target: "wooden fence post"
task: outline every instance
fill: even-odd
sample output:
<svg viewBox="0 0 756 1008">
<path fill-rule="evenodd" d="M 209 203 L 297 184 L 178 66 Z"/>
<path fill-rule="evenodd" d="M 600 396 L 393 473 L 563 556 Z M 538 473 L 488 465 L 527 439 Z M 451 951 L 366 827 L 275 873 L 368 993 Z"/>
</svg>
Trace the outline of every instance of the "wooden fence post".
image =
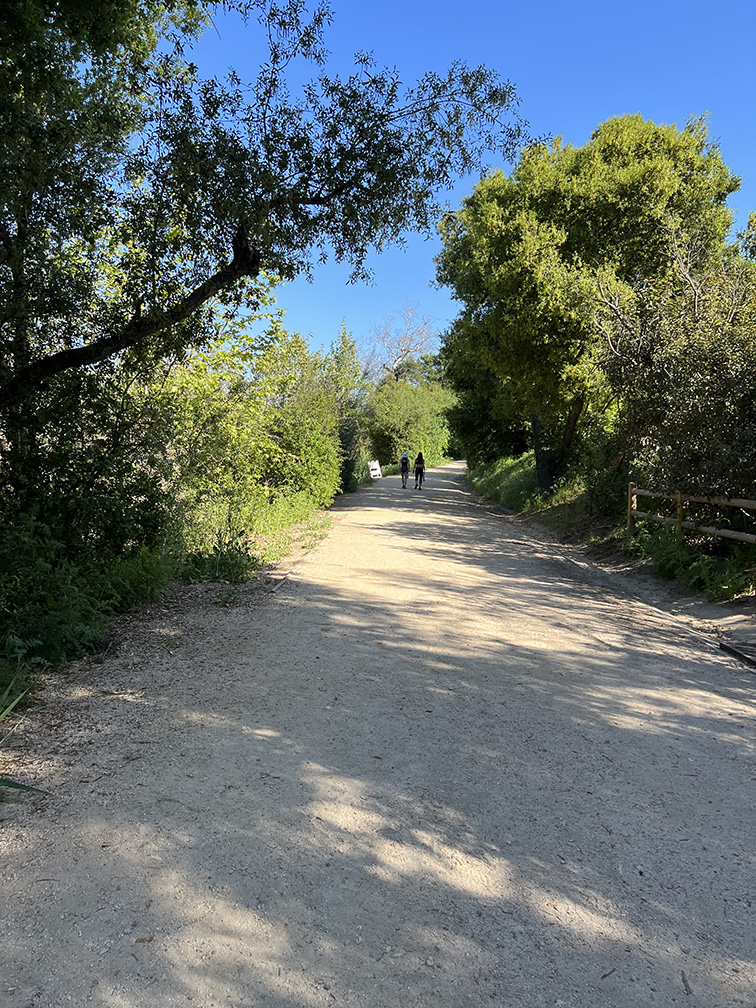
<svg viewBox="0 0 756 1008">
<path fill-rule="evenodd" d="M 627 525 L 628 532 L 632 531 L 636 525 L 638 517 L 668 526 L 675 526 L 678 538 L 682 539 L 683 530 L 687 529 L 713 536 L 756 544 L 756 533 L 736 532 L 730 529 L 697 525 L 694 520 L 686 519 L 687 505 L 693 503 L 701 503 L 723 507 L 737 508 L 756 512 L 756 500 L 733 498 L 720 498 L 704 496 L 686 496 L 679 490 L 673 493 L 662 493 L 638 488 L 636 484 L 631 482 L 628 486 Z M 665 516 L 638 510 L 638 496 L 650 497 L 673 502 L 676 507 L 676 517 Z"/>
<path fill-rule="evenodd" d="M 632 530 L 635 525 L 635 518 L 633 511 L 637 509 L 637 497 L 635 493 L 636 484 L 630 482 L 628 486 L 628 501 L 627 524 L 627 529 Z"/>
</svg>

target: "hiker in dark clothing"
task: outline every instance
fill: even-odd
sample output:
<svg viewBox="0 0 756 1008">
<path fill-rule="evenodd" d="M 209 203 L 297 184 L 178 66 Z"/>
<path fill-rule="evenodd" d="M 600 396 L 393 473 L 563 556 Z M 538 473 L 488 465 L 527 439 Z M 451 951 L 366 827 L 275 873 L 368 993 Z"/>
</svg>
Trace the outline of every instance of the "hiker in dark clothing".
<svg viewBox="0 0 756 1008">
<path fill-rule="evenodd" d="M 405 451 L 402 455 L 400 463 L 400 470 L 402 485 L 403 489 L 407 487 L 407 482 L 409 470 L 409 462 L 408 453 Z"/>
<path fill-rule="evenodd" d="M 414 463 L 415 485 L 414 489 L 421 489 L 423 480 L 424 478 L 425 464 L 422 452 L 419 452 Z"/>
</svg>

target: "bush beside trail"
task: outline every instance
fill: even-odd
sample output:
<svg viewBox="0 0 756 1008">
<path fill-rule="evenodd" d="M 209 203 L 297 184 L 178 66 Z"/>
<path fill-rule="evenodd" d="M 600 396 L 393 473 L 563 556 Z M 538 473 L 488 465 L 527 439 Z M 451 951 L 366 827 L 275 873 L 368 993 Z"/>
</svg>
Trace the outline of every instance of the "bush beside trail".
<svg viewBox="0 0 756 1008">
<path fill-rule="evenodd" d="M 697 533 L 677 534 L 675 530 L 649 521 L 639 521 L 631 533 L 626 528 L 627 483 L 615 474 L 604 481 L 574 472 L 561 480 L 550 495 L 541 493 L 537 485 L 535 457 L 532 451 L 517 457 L 509 457 L 475 467 L 468 472 L 468 482 L 480 493 L 531 520 L 536 520 L 561 537 L 587 545 L 603 556 L 612 555 L 649 563 L 660 576 L 678 581 L 685 588 L 705 596 L 712 601 L 722 601 L 756 592 L 756 545 Z M 743 512 L 733 519 L 731 512 L 709 506 L 700 512 L 699 521 L 725 528 L 735 524 L 745 531 L 752 531 L 756 523 Z"/>
<path fill-rule="evenodd" d="M 100 646 L 112 615 L 158 597 L 172 577 L 236 582 L 251 576 L 260 565 L 277 560 L 290 546 L 292 530 L 306 527 L 316 512 L 329 505 L 338 491 L 346 452 L 339 433 L 354 391 L 344 387 L 344 359 L 355 351 L 347 335 L 327 354 L 312 353 L 302 339 L 273 322 L 262 336 L 219 343 L 178 363 L 166 364 L 146 378 L 122 370 L 87 386 L 87 398 L 70 399 L 68 416 L 51 423 L 34 445 L 35 483 L 5 494 L 0 509 L 0 690 L 12 680 L 23 689 L 35 667 L 57 664 Z"/>
</svg>

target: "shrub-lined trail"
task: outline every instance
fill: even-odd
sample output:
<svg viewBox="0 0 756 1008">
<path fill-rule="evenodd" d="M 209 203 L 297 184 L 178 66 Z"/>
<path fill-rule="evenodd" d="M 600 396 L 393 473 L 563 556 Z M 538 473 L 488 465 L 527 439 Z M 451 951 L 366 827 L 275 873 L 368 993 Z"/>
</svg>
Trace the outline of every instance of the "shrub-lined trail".
<svg viewBox="0 0 756 1008">
<path fill-rule="evenodd" d="M 397 475 L 340 501 L 329 536 L 276 591 L 230 607 L 208 606 L 193 613 L 155 606 L 131 640 L 99 664 L 79 663 L 51 690 L 12 745 L 23 747 L 21 773 L 49 788 L 52 795 L 0 806 L 4 929 L 0 999 L 5 1008 L 228 1006 L 389 1008 L 690 1006 L 724 1008 L 756 1004 L 753 928 L 754 864 L 753 675 L 683 624 L 611 590 L 601 575 L 571 562 L 471 496 L 456 464 L 430 472 L 424 491 L 401 490 Z"/>
</svg>

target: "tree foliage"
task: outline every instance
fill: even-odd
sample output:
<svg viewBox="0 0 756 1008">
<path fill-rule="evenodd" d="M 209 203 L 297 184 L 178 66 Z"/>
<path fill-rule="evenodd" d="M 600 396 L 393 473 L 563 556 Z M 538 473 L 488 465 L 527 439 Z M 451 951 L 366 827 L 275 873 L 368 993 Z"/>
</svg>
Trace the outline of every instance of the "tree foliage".
<svg viewBox="0 0 756 1008">
<path fill-rule="evenodd" d="M 245 541 L 254 552 L 255 542 L 268 521 L 269 508 L 290 507 L 295 499 L 303 503 L 303 511 L 330 504 L 339 487 L 340 456 L 337 389 L 331 379 L 334 361 L 311 352 L 300 335 L 288 333 L 275 315 L 261 336 L 241 326 L 239 334 L 194 355 L 144 390 L 150 412 L 169 418 L 170 427 L 164 432 L 165 453 L 173 468 L 169 493 L 177 503 L 184 544 L 190 551 L 201 550 L 220 538 L 227 543 Z"/>
<path fill-rule="evenodd" d="M 338 435 L 341 454 L 341 468 L 339 486 L 341 492 L 354 491 L 368 474 L 368 461 L 370 457 L 366 410 L 369 388 L 364 366 L 360 360 L 354 338 L 347 330 L 345 321 L 342 326 L 338 335 L 325 358 L 326 371 L 324 375 L 326 386 L 332 393 L 336 406 Z"/>
<path fill-rule="evenodd" d="M 133 0 L 109 37 L 89 37 L 73 3 L 34 20 L 19 3 L 17 22 L 24 31 L 4 35 L 5 166 L 0 214 L 0 281 L 6 289 L 0 361 L 0 397 L 18 402 L 60 372 L 93 365 L 131 349 L 142 356 L 169 352 L 207 337 L 208 303 L 219 297 L 234 305 L 245 302 L 245 281 L 261 273 L 291 278 L 330 250 L 362 277 L 367 250 L 401 240 L 406 229 L 428 229 L 437 215 L 436 193 L 477 164 L 483 150 L 497 148 L 511 154 L 522 132 L 513 87 L 486 69 L 455 64 L 446 74 L 429 73 L 409 88 L 363 55 L 348 79 L 321 73 L 295 96 L 287 84 L 287 68 L 298 58 L 324 65 L 322 31 L 330 16 L 327 6 L 317 6 L 309 20 L 299 0 L 277 6 L 261 1 L 241 5 L 250 25 L 258 20 L 271 37 L 267 61 L 251 86 L 231 72 L 226 80 L 202 79 L 178 43 L 153 56 L 157 39 L 165 36 L 165 6 Z M 167 12 L 194 14 L 186 29 L 196 28 L 198 13 L 215 5 L 176 5 Z M 41 40 L 44 57 L 27 59 Z"/>
<path fill-rule="evenodd" d="M 731 218 L 724 200 L 738 187 L 701 120 L 693 120 L 682 130 L 645 121 L 639 116 L 625 116 L 603 123 L 584 147 L 574 148 L 557 141 L 550 147 L 538 143 L 525 151 L 510 178 L 498 172 L 481 181 L 460 211 L 442 220 L 443 250 L 438 261 L 438 280 L 451 286 L 463 309 L 444 340 L 450 378 L 471 403 L 484 389 L 490 411 L 505 429 L 521 429 L 529 422 L 538 461 L 544 463 L 538 482 L 546 489 L 563 467 L 581 420 L 606 408 L 612 396 L 604 374 L 595 362 L 602 342 L 595 318 L 602 279 L 633 286 L 671 276 L 679 248 L 693 250 L 702 268 L 721 259 Z"/>
<path fill-rule="evenodd" d="M 115 372 L 106 387 L 101 377 L 89 400 L 91 411 L 72 410 L 70 425 L 53 427 L 40 442 L 45 454 L 45 481 L 32 510 L 19 514 L 7 499 L 2 502 L 3 530 L 0 539 L 0 607 L 4 626 L 0 642 L 0 680 L 4 661 L 57 661 L 97 642 L 112 611 L 156 595 L 171 575 L 182 571 L 192 579 L 239 580 L 275 552 L 282 529 L 307 520 L 316 508 L 328 505 L 339 488 L 342 451 L 339 436 L 340 410 L 352 391 L 342 385 L 343 362 L 334 354 L 313 354 L 299 335 L 286 332 L 276 313 L 225 328 L 223 339 L 182 359 L 134 373 Z"/>
<path fill-rule="evenodd" d="M 355 416 L 363 395 L 354 348 L 345 333 L 331 355 L 312 355 L 300 339 L 255 326 L 269 304 L 269 277 L 293 277 L 329 254 L 351 265 L 355 278 L 364 277 L 368 250 L 400 242 L 406 230 L 432 228 L 441 192 L 460 174 L 478 166 L 484 150 L 512 154 L 523 133 L 514 87 L 487 69 L 455 64 L 445 73 L 428 73 L 410 87 L 362 54 L 346 78 L 328 72 L 323 38 L 332 12 L 317 0 L 310 11 L 302 0 L 119 0 L 5 0 L 0 37 L 0 605 L 7 628 L 0 633 L 0 655 L 55 659 L 100 633 L 103 614 L 155 591 L 171 568 L 173 549 L 241 541 L 273 514 L 290 520 L 331 499 L 366 437 Z M 191 43 L 220 7 L 235 11 L 268 49 L 255 80 L 205 78 L 191 60 Z M 313 80 L 295 90 L 305 65 Z"/>
<path fill-rule="evenodd" d="M 404 362 L 406 369 L 411 363 L 417 365 L 410 369 L 412 377 L 387 376 L 376 385 L 367 404 L 369 427 L 374 456 L 385 464 L 398 463 L 403 451 L 408 451 L 413 457 L 421 450 L 428 464 L 439 462 L 447 455 L 450 437 L 448 414 L 454 402 L 454 394 L 437 379 L 432 357 L 419 362 L 409 359 Z"/>
<path fill-rule="evenodd" d="M 756 463 L 756 264 L 742 257 L 738 248 L 731 248 L 717 264 L 692 262 L 690 251 L 678 255 L 674 270 L 666 277 L 640 285 L 629 285 L 614 281 L 601 284 L 601 305 L 595 319 L 604 339 L 598 362 L 620 402 L 623 439 L 637 479 L 659 487 L 679 489 L 693 495 L 752 496 L 756 485 L 753 474 Z"/>
</svg>

